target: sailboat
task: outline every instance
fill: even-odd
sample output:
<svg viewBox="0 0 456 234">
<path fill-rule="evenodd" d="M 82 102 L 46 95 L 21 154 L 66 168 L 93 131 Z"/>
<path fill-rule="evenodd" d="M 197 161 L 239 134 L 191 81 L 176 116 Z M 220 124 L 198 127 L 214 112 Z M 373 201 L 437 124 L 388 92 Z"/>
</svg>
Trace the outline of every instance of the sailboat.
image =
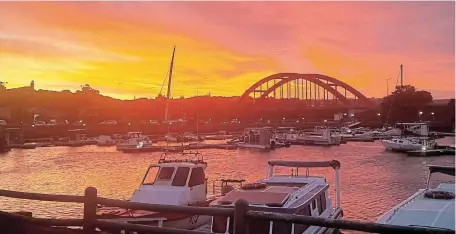
<svg viewBox="0 0 456 234">
<path fill-rule="evenodd" d="M 388 150 L 402 152 L 421 150 L 425 151 L 434 149 L 437 145 L 435 140 L 429 137 L 429 123 L 420 122 L 418 123 L 396 123 L 396 128 L 397 130 L 399 125 L 403 128 L 400 136 L 396 136 L 391 139 L 387 139 L 381 140 L 381 142 L 387 151 Z M 401 64 L 400 69 L 400 86 L 397 86 L 398 89 L 402 89 L 404 87 L 403 82 L 403 67 Z M 389 113 L 388 116 L 389 119 Z"/>
<path fill-rule="evenodd" d="M 165 114 L 164 118 L 163 123 L 168 125 L 168 134 L 165 135 L 165 140 L 168 142 L 177 142 L 177 138 L 172 136 L 169 132 L 170 124 L 172 124 L 172 120 L 171 122 L 168 118 L 169 105 L 169 101 L 171 93 L 171 89 L 172 75 L 174 65 L 175 47 L 174 47 L 172 56 L 171 61 L 170 67 L 168 75 L 168 82 L 166 100 Z"/>
<path fill-rule="evenodd" d="M 149 152 L 163 151 L 164 147 L 158 146 L 154 146 L 151 142 L 147 142 L 145 145 L 143 141 L 137 141 L 139 142 L 132 147 L 126 147 L 119 149 L 120 148 L 117 149 L 121 151 L 127 153 Z M 174 59 L 176 47 L 174 47 L 171 59 L 170 67 L 169 69 L 167 97 L 166 104 L 165 117 L 165 121 L 164 119 L 163 123 L 168 124 L 168 133 L 169 131 L 169 124 L 172 124 L 171 123 L 168 119 L 168 101 L 170 97 L 171 84 L 172 78 L 172 74 L 174 63 Z M 166 147 L 166 151 L 167 150 L 171 149 L 168 147 Z M 164 138 L 168 141 L 167 137 Z M 171 140 L 172 142 L 172 139 L 168 139 Z"/>
</svg>

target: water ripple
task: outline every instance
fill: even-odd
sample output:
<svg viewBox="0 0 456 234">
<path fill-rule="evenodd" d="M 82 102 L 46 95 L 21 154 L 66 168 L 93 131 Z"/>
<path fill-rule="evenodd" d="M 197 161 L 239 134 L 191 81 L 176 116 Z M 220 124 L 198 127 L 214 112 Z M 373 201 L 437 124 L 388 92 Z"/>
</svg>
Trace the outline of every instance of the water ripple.
<svg viewBox="0 0 456 234">
<path fill-rule="evenodd" d="M 427 175 L 426 164 L 435 164 L 454 165 L 455 158 L 451 156 L 420 158 L 407 157 L 401 154 L 386 152 L 379 142 L 369 143 L 350 143 L 335 147 L 294 146 L 275 150 L 270 152 L 260 152 L 244 150 L 200 150 L 208 163 L 207 175 L 210 184 L 214 179 L 227 178 L 243 178 L 250 182 L 266 176 L 268 160 L 278 159 L 293 160 L 327 160 L 336 159 L 341 162 L 341 194 L 345 217 L 350 218 L 373 221 L 380 215 L 411 195 L 425 184 Z M 95 186 L 100 196 L 121 199 L 129 198 L 140 182 L 149 164 L 156 162 L 162 153 L 124 154 L 116 151 L 114 147 L 104 147 L 88 146 L 86 147 L 67 147 L 39 148 L 32 150 L 15 149 L 8 153 L 0 155 L 0 183 L 2 189 L 47 193 L 83 195 L 85 187 Z M 0 197 L 1 210 L 32 211 L 35 216 L 68 218 L 82 216 L 82 206 L 77 204 L 58 203 L 22 200 Z M 333 173 L 330 169 L 312 169 L 311 173 L 325 175 L 330 183 L 330 193 L 333 197 Z M 449 178 L 444 176 L 437 176 L 434 185 Z M 288 174 L 290 169 L 278 168 L 277 171 Z M 446 143 L 454 142 L 454 138 L 445 138 Z"/>
</svg>

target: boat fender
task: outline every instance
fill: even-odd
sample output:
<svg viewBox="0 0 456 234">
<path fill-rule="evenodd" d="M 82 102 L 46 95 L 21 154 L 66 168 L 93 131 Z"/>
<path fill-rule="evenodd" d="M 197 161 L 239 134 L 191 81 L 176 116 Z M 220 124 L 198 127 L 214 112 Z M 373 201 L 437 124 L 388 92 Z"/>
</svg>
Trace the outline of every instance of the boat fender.
<svg viewBox="0 0 456 234">
<path fill-rule="evenodd" d="M 266 188 L 267 185 L 264 183 L 251 183 L 249 184 L 245 184 L 241 186 L 241 189 L 246 190 L 261 189 Z"/>
<path fill-rule="evenodd" d="M 444 199 L 448 200 L 449 199 L 453 199 L 455 198 L 455 194 L 451 192 L 441 191 L 429 191 L 424 194 L 425 197 L 435 199 Z"/>
</svg>

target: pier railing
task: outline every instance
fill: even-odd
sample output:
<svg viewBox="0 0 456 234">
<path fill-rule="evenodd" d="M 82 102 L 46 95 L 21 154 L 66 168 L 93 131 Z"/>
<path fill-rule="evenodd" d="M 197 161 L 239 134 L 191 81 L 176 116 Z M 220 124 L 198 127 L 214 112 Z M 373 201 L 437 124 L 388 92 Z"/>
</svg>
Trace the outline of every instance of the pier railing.
<svg viewBox="0 0 456 234">
<path fill-rule="evenodd" d="M 185 233 L 196 234 L 208 234 L 212 232 L 182 230 L 173 228 L 157 227 L 137 224 L 114 222 L 107 219 L 98 219 L 96 214 L 97 206 L 102 205 L 110 207 L 115 207 L 153 211 L 173 212 L 196 215 L 220 216 L 233 218 L 233 234 L 250 234 L 248 228 L 249 220 L 258 220 L 269 221 L 271 227 L 275 222 L 313 226 L 317 226 L 337 229 L 359 231 L 373 233 L 411 233 L 422 234 L 436 233 L 445 234 L 454 233 L 454 230 L 429 228 L 412 226 L 400 226 L 374 223 L 364 221 L 338 220 L 298 215 L 264 212 L 249 210 L 249 204 L 244 200 L 238 200 L 233 208 L 198 207 L 165 205 L 149 204 L 117 200 L 98 197 L 96 188 L 88 187 L 85 192 L 84 196 L 31 193 L 4 190 L 0 190 L 0 196 L 14 198 L 43 201 L 64 202 L 80 203 L 84 204 L 83 219 L 51 219 L 31 217 L 31 213 L 23 212 L 19 214 L 0 211 L 0 233 L 17 234 L 67 234 L 78 233 L 89 234 L 102 233 L 98 230 L 107 230 L 111 233 L 131 232 L 142 233 L 158 233 L 181 234 Z"/>
</svg>

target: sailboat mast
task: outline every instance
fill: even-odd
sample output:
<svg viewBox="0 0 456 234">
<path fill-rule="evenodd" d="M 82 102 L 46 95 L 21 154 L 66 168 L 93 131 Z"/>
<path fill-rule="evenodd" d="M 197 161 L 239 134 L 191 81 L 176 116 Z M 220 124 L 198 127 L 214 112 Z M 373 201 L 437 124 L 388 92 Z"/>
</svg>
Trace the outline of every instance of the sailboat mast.
<svg viewBox="0 0 456 234">
<path fill-rule="evenodd" d="M 400 68 L 400 83 L 402 89 L 403 86 L 403 66 L 401 63 Z"/>
<path fill-rule="evenodd" d="M 165 115 L 165 120 L 168 120 L 168 103 L 170 98 L 171 90 L 172 74 L 174 62 L 174 59 L 176 46 L 174 46 L 171 61 L 169 75 L 168 83 L 167 96 L 166 106 Z"/>
</svg>

